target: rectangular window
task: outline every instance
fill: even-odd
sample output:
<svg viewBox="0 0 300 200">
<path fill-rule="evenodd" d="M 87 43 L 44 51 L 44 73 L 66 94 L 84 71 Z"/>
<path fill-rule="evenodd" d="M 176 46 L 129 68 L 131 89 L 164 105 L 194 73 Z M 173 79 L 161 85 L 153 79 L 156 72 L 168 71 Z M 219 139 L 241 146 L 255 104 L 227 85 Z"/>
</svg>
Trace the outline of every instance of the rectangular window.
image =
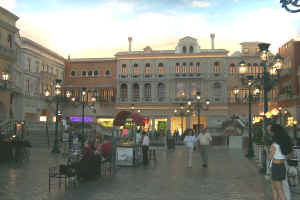
<svg viewBox="0 0 300 200">
<path fill-rule="evenodd" d="M 176 73 L 179 73 L 180 71 L 180 64 L 178 63 L 176 63 Z"/>
<path fill-rule="evenodd" d="M 190 63 L 189 69 L 189 73 L 190 71 L 192 74 L 193 70 L 193 63 Z"/>
<path fill-rule="evenodd" d="M 187 72 L 187 67 L 185 63 L 183 63 L 182 72 L 185 73 Z"/>
<path fill-rule="evenodd" d="M 122 67 L 121 72 L 124 76 L 126 73 L 126 64 L 123 64 Z"/>
<path fill-rule="evenodd" d="M 31 61 L 28 57 L 27 64 L 27 71 L 30 72 L 31 72 Z"/>
<path fill-rule="evenodd" d="M 200 73 L 200 63 L 197 63 L 196 66 L 196 72 L 199 73 Z"/>
<path fill-rule="evenodd" d="M 137 65 L 135 65 L 133 69 L 133 74 L 135 74 L 135 75 L 139 73 L 139 70 Z"/>
<path fill-rule="evenodd" d="M 26 90 L 29 95 L 30 89 L 30 84 L 29 80 L 26 80 Z"/>
<path fill-rule="evenodd" d="M 159 74 L 163 74 L 164 72 L 164 67 L 163 66 L 159 66 Z"/>
<path fill-rule="evenodd" d="M 150 74 L 151 69 L 150 66 L 146 66 L 145 71 L 146 74 Z"/>
</svg>

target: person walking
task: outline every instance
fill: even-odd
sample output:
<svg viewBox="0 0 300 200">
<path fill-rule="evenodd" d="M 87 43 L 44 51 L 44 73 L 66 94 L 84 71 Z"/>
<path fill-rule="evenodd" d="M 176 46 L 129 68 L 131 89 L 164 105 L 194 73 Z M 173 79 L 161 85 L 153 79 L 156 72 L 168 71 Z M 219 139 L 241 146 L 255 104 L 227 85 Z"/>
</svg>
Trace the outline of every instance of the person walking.
<svg viewBox="0 0 300 200">
<path fill-rule="evenodd" d="M 272 145 L 271 145 L 268 157 L 269 157 L 270 163 L 269 167 L 271 168 L 272 191 L 272 193 L 273 199 L 286 200 L 290 198 L 285 195 L 283 186 L 283 182 L 286 178 L 286 169 L 285 162 L 287 157 L 292 151 L 292 143 L 290 138 L 287 133 L 283 127 L 277 124 L 273 124 L 267 126 L 268 131 L 272 137 Z"/>
<path fill-rule="evenodd" d="M 191 168 L 192 166 L 192 155 L 194 147 L 194 144 L 196 140 L 195 136 L 193 135 L 193 131 L 192 129 L 188 129 L 186 132 L 187 134 L 184 138 L 184 143 L 186 147 L 188 158 L 188 167 Z"/>
<path fill-rule="evenodd" d="M 146 132 L 144 130 L 142 138 L 142 144 L 143 160 L 143 164 L 146 165 L 148 164 L 148 155 L 149 145 L 150 143 L 149 138 Z"/>
<path fill-rule="evenodd" d="M 212 140 L 211 134 L 206 132 L 206 128 L 203 128 L 201 132 L 198 136 L 196 140 L 199 144 L 200 153 L 203 165 L 202 163 L 202 165 L 204 168 L 208 167 L 208 151 L 210 143 Z"/>
</svg>

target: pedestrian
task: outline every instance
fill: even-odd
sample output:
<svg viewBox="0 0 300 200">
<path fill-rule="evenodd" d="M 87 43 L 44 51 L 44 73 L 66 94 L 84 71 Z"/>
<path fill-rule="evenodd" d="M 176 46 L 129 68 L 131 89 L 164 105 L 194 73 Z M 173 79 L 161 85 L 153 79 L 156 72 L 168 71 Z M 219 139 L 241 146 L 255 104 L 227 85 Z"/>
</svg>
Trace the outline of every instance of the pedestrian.
<svg viewBox="0 0 300 200">
<path fill-rule="evenodd" d="M 286 179 L 286 164 L 285 166 L 286 159 L 291 153 L 293 149 L 292 148 L 292 143 L 290 138 L 287 133 L 283 127 L 277 124 L 272 124 L 267 126 L 268 131 L 272 137 L 272 144 L 269 151 L 269 158 L 270 162 L 269 166 L 271 169 L 272 191 L 273 199 L 286 200 L 290 198 L 288 192 L 289 191 L 284 191 L 284 187 L 286 185 L 283 181 L 287 180 Z"/>
<path fill-rule="evenodd" d="M 208 166 L 208 151 L 211 140 L 212 142 L 212 138 L 211 134 L 206 132 L 206 128 L 203 128 L 201 132 L 198 136 L 196 140 L 199 144 L 200 153 L 203 165 L 202 163 L 202 166 L 205 168 L 209 167 Z"/>
<path fill-rule="evenodd" d="M 188 129 L 186 132 L 187 135 L 186 135 L 184 139 L 184 143 L 186 147 L 188 158 L 188 167 L 191 168 L 192 166 L 192 155 L 194 148 L 194 144 L 196 141 L 196 139 L 194 135 L 193 136 L 193 131 L 192 129 Z"/>
<path fill-rule="evenodd" d="M 148 164 L 148 155 L 149 145 L 150 143 L 149 138 L 146 132 L 144 130 L 143 133 L 142 140 L 142 144 L 143 160 L 143 164 L 146 165 Z"/>
</svg>

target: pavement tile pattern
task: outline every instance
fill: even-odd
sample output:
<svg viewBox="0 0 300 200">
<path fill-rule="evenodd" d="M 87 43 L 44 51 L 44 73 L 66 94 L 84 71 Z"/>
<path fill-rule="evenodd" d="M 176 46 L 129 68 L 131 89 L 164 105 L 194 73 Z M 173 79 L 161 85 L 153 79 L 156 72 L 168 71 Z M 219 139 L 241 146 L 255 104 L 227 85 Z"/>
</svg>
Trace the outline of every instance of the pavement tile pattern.
<svg viewBox="0 0 300 200">
<path fill-rule="evenodd" d="M 270 199 L 266 193 L 270 191 L 266 186 L 264 178 L 258 172 L 258 170 L 253 161 L 249 160 L 244 157 L 244 152 L 238 149 L 229 149 L 225 147 L 212 147 L 209 152 L 209 164 L 208 168 L 203 168 L 200 157 L 200 153 L 197 151 L 193 153 L 193 168 L 187 168 L 187 156 L 184 147 L 179 146 L 175 151 L 164 150 L 157 153 L 157 161 L 150 161 L 148 166 L 141 165 L 136 167 L 119 167 L 115 177 L 104 177 L 94 181 L 88 181 L 80 183 L 78 187 L 66 191 L 57 188 L 48 193 L 48 170 L 49 166 L 54 166 L 65 162 L 60 155 L 52 155 L 47 149 L 37 148 L 32 148 L 30 162 L 20 166 L 10 163 L 0 163 L 0 199 L 3 200 L 143 200 L 194 200 L 198 199 L 213 200 L 259 200 Z"/>
</svg>

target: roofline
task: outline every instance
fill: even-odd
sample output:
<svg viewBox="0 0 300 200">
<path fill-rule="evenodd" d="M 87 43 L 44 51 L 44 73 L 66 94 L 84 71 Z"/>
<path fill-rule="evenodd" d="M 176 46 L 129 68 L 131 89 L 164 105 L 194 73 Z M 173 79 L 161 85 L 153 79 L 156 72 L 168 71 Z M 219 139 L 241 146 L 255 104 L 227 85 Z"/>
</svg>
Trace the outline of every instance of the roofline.
<svg viewBox="0 0 300 200">
<path fill-rule="evenodd" d="M 116 58 L 114 57 L 109 57 L 107 58 L 74 58 L 69 60 L 72 62 L 95 62 L 99 61 L 97 62 L 102 61 L 116 61 Z"/>
<path fill-rule="evenodd" d="M 4 12 L 6 14 L 13 18 L 15 18 L 13 19 L 17 21 L 19 18 L 19 17 L 14 14 L 6 9 L 0 6 L 0 10 Z"/>
<path fill-rule="evenodd" d="M 22 42 L 27 43 L 35 47 L 40 49 L 41 50 L 42 50 L 51 55 L 63 61 L 67 60 L 66 59 L 53 51 L 39 44 L 38 43 L 31 40 L 25 37 L 21 37 Z"/>
</svg>

